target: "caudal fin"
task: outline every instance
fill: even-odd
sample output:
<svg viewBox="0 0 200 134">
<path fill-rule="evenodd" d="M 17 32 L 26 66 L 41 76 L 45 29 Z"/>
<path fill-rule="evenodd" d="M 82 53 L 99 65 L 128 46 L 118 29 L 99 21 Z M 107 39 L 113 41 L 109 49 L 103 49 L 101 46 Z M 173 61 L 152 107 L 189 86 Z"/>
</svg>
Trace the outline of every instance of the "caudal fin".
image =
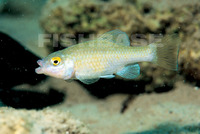
<svg viewBox="0 0 200 134">
<path fill-rule="evenodd" d="M 154 63 L 158 64 L 158 65 L 167 69 L 174 70 L 178 70 L 178 56 L 179 52 L 180 40 L 177 34 L 171 34 L 173 35 L 168 35 L 163 38 L 161 42 L 157 42 L 150 45 L 155 49 L 155 58 L 153 60 Z"/>
</svg>

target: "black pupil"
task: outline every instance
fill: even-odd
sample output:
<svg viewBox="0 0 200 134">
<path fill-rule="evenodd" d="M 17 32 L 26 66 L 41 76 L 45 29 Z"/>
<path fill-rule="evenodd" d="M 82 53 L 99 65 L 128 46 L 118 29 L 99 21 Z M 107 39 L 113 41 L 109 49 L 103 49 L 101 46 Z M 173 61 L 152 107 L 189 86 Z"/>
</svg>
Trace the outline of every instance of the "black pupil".
<svg viewBox="0 0 200 134">
<path fill-rule="evenodd" d="M 54 60 L 54 63 L 57 64 L 58 64 L 58 60 Z"/>
</svg>

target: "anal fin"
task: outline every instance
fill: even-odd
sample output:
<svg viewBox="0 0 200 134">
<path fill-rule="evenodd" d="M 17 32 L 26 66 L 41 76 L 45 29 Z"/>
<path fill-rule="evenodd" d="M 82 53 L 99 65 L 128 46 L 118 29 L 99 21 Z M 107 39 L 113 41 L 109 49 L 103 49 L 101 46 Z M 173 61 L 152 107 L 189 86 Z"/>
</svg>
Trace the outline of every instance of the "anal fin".
<svg viewBox="0 0 200 134">
<path fill-rule="evenodd" d="M 116 73 L 117 75 L 123 78 L 128 79 L 133 79 L 137 78 L 140 74 L 140 69 L 139 64 L 135 64 L 133 65 L 129 65 L 125 67 L 121 70 Z"/>
<path fill-rule="evenodd" d="M 100 76 L 100 78 L 110 79 L 115 77 L 115 75 L 107 75 L 103 76 Z"/>
<path fill-rule="evenodd" d="M 85 84 L 90 84 L 94 83 L 100 79 L 98 78 L 95 78 L 91 79 L 78 79 Z"/>
</svg>

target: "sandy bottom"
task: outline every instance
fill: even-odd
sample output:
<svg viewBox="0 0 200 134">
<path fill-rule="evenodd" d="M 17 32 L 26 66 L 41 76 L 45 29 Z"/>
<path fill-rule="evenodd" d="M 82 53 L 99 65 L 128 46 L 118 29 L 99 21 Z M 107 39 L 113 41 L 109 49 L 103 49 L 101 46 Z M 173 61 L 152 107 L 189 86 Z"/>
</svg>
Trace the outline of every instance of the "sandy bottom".
<svg viewBox="0 0 200 134">
<path fill-rule="evenodd" d="M 51 78 L 42 83 L 36 86 L 30 88 L 30 90 L 38 89 L 43 92 L 50 88 L 55 88 L 60 91 L 65 92 L 67 96 L 64 102 L 58 105 L 50 107 L 54 109 L 59 109 L 65 111 L 69 111 L 76 118 L 82 121 L 87 124 L 87 125 L 94 134 L 122 134 L 126 133 L 129 134 L 142 133 L 146 134 L 153 133 L 157 133 L 161 134 L 164 132 L 170 132 L 175 134 L 180 133 L 190 133 L 195 134 L 200 132 L 200 90 L 196 90 L 196 88 L 188 84 L 178 80 L 173 91 L 158 94 L 156 93 L 146 94 L 142 94 L 135 97 L 129 104 L 127 108 L 123 114 L 120 111 L 123 105 L 122 105 L 129 95 L 123 94 L 119 94 L 111 95 L 104 99 L 98 99 L 91 95 L 77 82 L 71 82 L 69 83 L 59 79 Z M 21 85 L 16 88 L 23 88 L 27 89 L 27 85 Z"/>
<path fill-rule="evenodd" d="M 158 131 L 156 130 L 171 131 L 175 129 L 177 133 L 182 131 L 185 132 L 185 127 L 192 128 L 196 126 L 198 127 L 194 129 L 199 129 L 200 117 L 200 91 L 195 89 L 193 86 L 186 84 L 182 82 L 176 82 L 176 88 L 172 91 L 167 93 L 157 94 L 143 94 L 136 97 L 128 106 L 127 110 L 121 115 L 120 111 L 123 101 L 129 96 L 125 95 L 113 95 L 106 98 L 107 99 L 100 100 L 93 98 L 83 91 L 80 86 L 73 83 L 68 84 L 66 89 L 70 97 L 67 98 L 65 103 L 55 107 L 56 108 L 65 108 L 69 110 L 73 115 L 89 125 L 92 131 L 96 134 L 120 134 L 126 132 L 131 132 Z M 196 131 L 198 134 L 200 131 Z"/>
</svg>

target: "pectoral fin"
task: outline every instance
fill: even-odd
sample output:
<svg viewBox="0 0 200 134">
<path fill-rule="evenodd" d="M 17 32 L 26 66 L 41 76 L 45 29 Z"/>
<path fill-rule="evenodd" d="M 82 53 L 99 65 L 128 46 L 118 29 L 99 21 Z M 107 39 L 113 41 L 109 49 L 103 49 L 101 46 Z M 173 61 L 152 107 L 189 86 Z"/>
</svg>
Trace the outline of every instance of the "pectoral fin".
<svg viewBox="0 0 200 134">
<path fill-rule="evenodd" d="M 140 69 L 139 64 L 133 64 L 135 65 L 130 65 L 123 68 L 123 69 L 116 73 L 117 75 L 123 78 L 128 79 L 133 79 L 137 78 L 140 74 Z"/>
</svg>

